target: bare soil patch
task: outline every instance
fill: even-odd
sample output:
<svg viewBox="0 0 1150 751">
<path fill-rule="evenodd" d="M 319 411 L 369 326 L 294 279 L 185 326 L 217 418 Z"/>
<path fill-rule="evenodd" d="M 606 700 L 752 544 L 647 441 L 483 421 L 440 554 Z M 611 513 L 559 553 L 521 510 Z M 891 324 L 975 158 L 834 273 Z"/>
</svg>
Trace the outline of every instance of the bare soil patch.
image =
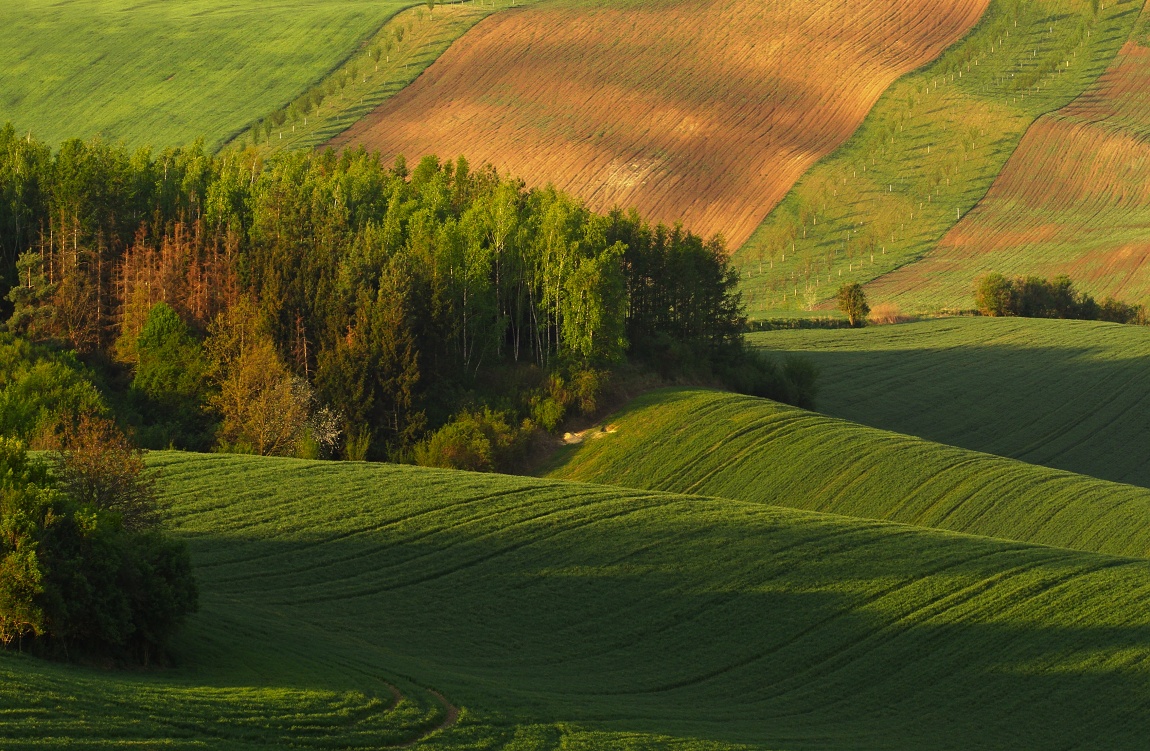
<svg viewBox="0 0 1150 751">
<path fill-rule="evenodd" d="M 463 153 L 474 163 L 490 163 L 535 185 L 551 183 L 584 199 L 595 210 L 632 206 L 654 221 L 677 222 L 704 236 L 722 232 L 733 248 L 741 244 L 794 183 L 817 160 L 838 146 L 854 131 L 883 91 L 899 76 L 928 62 L 963 35 L 979 19 L 989 0 L 865 0 L 853 3 L 788 0 L 767 3 L 685 0 L 681 2 L 637 2 L 611 7 L 590 2 L 555 3 L 503 12 L 478 24 L 411 85 L 332 142 L 337 147 L 364 145 L 389 157 L 402 153 L 410 162 L 432 152 L 447 158 Z"/>
</svg>

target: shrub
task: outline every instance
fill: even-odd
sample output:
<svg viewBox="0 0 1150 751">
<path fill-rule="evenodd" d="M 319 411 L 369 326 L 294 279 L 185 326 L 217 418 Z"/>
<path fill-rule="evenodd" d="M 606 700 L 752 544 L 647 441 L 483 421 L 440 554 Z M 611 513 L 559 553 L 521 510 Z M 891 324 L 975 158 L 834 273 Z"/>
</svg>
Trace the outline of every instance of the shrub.
<svg viewBox="0 0 1150 751">
<path fill-rule="evenodd" d="M 256 306 L 248 299 L 242 297 L 239 302 L 220 314 L 214 321 L 205 344 L 209 377 L 218 388 L 208 401 L 222 417 L 219 433 L 221 447 L 233 451 L 266 455 L 290 455 L 296 452 L 305 433 L 313 398 L 307 382 L 293 375 L 282 361 Z"/>
<path fill-rule="evenodd" d="M 530 398 L 530 407 L 531 419 L 545 430 L 550 431 L 556 430 L 566 416 L 566 409 L 562 403 L 554 397 L 543 394 L 536 394 Z"/>
<path fill-rule="evenodd" d="M 529 420 L 517 428 L 511 426 L 507 413 L 494 411 L 486 408 L 481 411 L 465 411 L 415 447 L 415 462 L 424 466 L 487 472 L 509 469 L 524 456 L 534 426 Z"/>
<path fill-rule="evenodd" d="M 591 368 L 582 368 L 572 374 L 570 381 L 572 401 L 582 415 L 590 415 L 597 411 L 603 394 L 610 379 L 610 375 L 608 371 Z"/>
<path fill-rule="evenodd" d="M 975 298 L 977 307 L 984 315 L 993 316 L 1004 316 L 1013 314 L 1013 285 L 1002 274 L 992 273 L 983 277 L 976 283 Z"/>
<path fill-rule="evenodd" d="M 171 445 L 196 450 L 207 450 L 213 442 L 214 436 L 212 421 L 203 407 L 206 396 L 207 365 L 202 346 L 181 318 L 170 306 L 162 302 L 153 306 L 131 350 L 136 357 L 136 369 L 130 390 L 144 419 L 143 438 L 145 445 L 165 447 Z"/>
<path fill-rule="evenodd" d="M 910 321 L 911 317 L 902 314 L 899 306 L 893 303 L 881 303 L 876 305 L 870 310 L 869 321 L 876 324 L 890 325 Z"/>
<path fill-rule="evenodd" d="M 784 383 L 787 390 L 787 398 L 780 400 L 787 403 L 807 409 L 813 409 L 818 391 L 817 382 L 819 372 L 817 366 L 808 359 L 792 355 L 785 357 L 782 370 Z"/>
<path fill-rule="evenodd" d="M 719 375 L 728 388 L 736 392 L 765 398 L 809 409 L 813 408 L 817 390 L 818 369 L 809 360 L 793 355 L 785 357 L 781 366 L 760 352 L 746 351 L 742 357 L 721 369 Z"/>
<path fill-rule="evenodd" d="M 1145 306 L 1139 305 L 1127 304 L 1107 296 L 1098 307 L 1095 318 L 1099 320 L 1125 324 L 1133 323 L 1146 325 L 1147 321 Z"/>
</svg>

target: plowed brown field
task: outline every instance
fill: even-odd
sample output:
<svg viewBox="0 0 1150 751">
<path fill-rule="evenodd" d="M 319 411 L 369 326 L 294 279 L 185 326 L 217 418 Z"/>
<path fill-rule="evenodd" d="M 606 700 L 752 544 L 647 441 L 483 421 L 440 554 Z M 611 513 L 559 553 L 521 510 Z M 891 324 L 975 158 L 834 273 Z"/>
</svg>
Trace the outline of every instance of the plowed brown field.
<svg viewBox="0 0 1150 751">
<path fill-rule="evenodd" d="M 1132 38 L 1095 86 L 1065 108 L 1039 119 L 1028 132 L 983 201 L 946 235 L 938 247 L 925 257 L 870 284 L 876 298 L 898 301 L 904 309 L 972 306 L 972 283 L 985 272 L 1050 276 L 1066 273 L 1088 291 L 1139 303 L 1150 297 L 1150 47 Z"/>
<path fill-rule="evenodd" d="M 551 183 L 586 200 L 594 210 L 633 206 L 653 221 L 676 222 L 704 236 L 721 232 L 733 248 L 742 243 L 803 172 L 851 135 L 885 88 L 899 76 L 927 62 L 957 40 L 977 21 L 990 0 L 777 0 L 770 2 L 699 0 L 651 0 L 608 5 L 578 0 L 507 11 L 482 22 L 453 46 L 414 83 L 331 143 L 337 147 L 363 144 L 388 156 L 465 155 L 474 163 L 488 162 L 535 185 Z"/>
</svg>

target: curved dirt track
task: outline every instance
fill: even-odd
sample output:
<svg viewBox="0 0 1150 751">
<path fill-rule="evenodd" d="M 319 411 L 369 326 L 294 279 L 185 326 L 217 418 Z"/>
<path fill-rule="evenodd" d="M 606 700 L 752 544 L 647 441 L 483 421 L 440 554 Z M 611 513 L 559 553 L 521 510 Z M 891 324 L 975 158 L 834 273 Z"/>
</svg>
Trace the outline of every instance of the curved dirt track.
<svg viewBox="0 0 1150 751">
<path fill-rule="evenodd" d="M 590 2 L 550 3 L 501 13 L 479 24 L 452 47 L 414 83 L 332 142 L 337 148 L 362 144 L 388 158 L 401 153 L 411 161 L 431 152 L 447 158 L 464 153 L 473 164 L 488 162 L 535 185 L 551 183 L 587 201 L 591 208 L 635 207 L 649 219 L 682 224 L 703 236 L 721 232 L 733 248 L 741 244 L 804 171 L 850 136 L 891 81 L 939 55 L 978 20 L 990 0 L 779 0 L 772 3 L 650 0 L 611 7 Z"/>
<path fill-rule="evenodd" d="M 415 746 L 432 735 L 451 728 L 457 724 L 460 713 L 460 709 L 445 698 L 440 692 L 431 689 L 427 691 L 434 696 L 444 709 L 444 720 L 434 727 L 421 733 L 411 740 L 393 747 L 394 748 L 409 748 Z M 396 696 L 402 698 L 402 694 L 395 687 L 391 686 Z"/>
</svg>

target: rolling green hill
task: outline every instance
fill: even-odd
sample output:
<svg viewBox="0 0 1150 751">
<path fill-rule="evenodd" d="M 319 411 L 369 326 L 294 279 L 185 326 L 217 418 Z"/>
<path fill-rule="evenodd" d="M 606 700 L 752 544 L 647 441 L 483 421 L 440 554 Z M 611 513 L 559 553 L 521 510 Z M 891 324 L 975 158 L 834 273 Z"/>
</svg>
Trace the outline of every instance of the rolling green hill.
<svg viewBox="0 0 1150 751">
<path fill-rule="evenodd" d="M 170 486 L 172 524 L 191 547 L 202 590 L 202 609 L 179 638 L 174 668 L 124 672 L 58 665 L 0 652 L 0 745 L 6 749 L 137 745 L 153 748 L 381 748 L 416 740 L 426 749 L 818 749 L 1143 748 L 1150 722 L 1150 562 L 777 508 L 762 504 L 382 465 L 355 465 L 241 457 L 164 454 L 157 458 Z"/>
<path fill-rule="evenodd" d="M 1150 424 L 1145 417 L 1150 384 L 1150 328 L 1096 322 L 1002 318 L 953 318 L 855 330 L 810 330 L 770 332 L 752 335 L 754 345 L 773 351 L 800 352 L 821 367 L 818 409 L 828 414 L 937 441 L 1118 481 L 1150 487 Z"/>
<path fill-rule="evenodd" d="M 1066 105 L 1097 80 L 1132 33 L 1144 0 L 994 0 L 975 29 L 932 64 L 903 78 L 888 89 L 849 141 L 807 173 L 733 257 L 742 271 L 744 291 L 753 317 L 812 310 L 833 296 L 841 282 L 872 280 L 923 257 L 986 193 L 1029 127 L 1041 115 Z"/>
<path fill-rule="evenodd" d="M 593 434 L 581 444 L 565 448 L 553 459 L 550 477 L 762 502 L 805 509 L 1119 555 L 1150 557 L 1150 489 L 1110 482 L 927 441 L 801 410 L 762 399 L 715 391 L 671 389 L 652 392 L 638 398 L 610 420 L 615 432 Z"/>
<path fill-rule="evenodd" d="M 410 0 L 273 0 L 257 3 L 222 0 L 62 0 L 6 0 L 0 6 L 0 124 L 8 121 L 48 142 L 100 134 L 109 140 L 160 147 L 185 143 L 203 135 L 209 146 L 216 146 L 257 119 L 288 102 L 328 73 Z"/>
</svg>

